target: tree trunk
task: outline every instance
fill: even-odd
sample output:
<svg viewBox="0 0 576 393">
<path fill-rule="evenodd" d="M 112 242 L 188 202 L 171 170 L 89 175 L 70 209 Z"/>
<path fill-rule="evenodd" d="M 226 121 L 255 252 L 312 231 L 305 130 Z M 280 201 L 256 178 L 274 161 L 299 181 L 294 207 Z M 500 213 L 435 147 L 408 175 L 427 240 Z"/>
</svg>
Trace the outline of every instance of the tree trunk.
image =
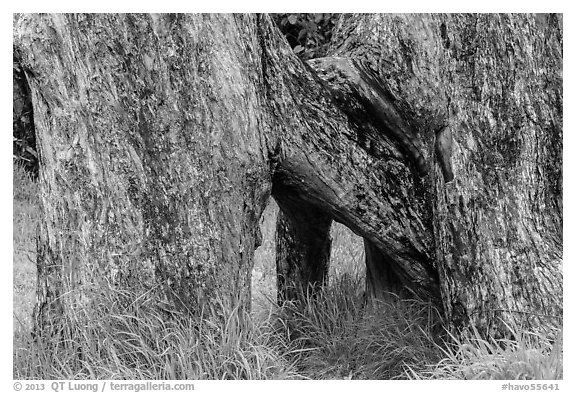
<svg viewBox="0 0 576 393">
<path fill-rule="evenodd" d="M 443 303 L 450 320 L 456 323 L 472 322 L 488 331 L 502 328 L 500 321 L 538 326 L 557 323 L 562 313 L 562 21 L 559 15 L 456 15 L 377 15 L 347 16 L 341 19 L 330 55 L 351 58 L 377 74 L 378 81 L 400 116 L 411 125 L 416 139 L 424 148 L 421 152 L 429 166 L 427 203 L 433 208 L 432 247 L 440 279 Z"/>
<path fill-rule="evenodd" d="M 249 306 L 252 262 L 259 217 L 271 192 L 271 180 L 267 144 L 275 136 L 262 109 L 260 43 L 257 39 L 255 16 L 207 15 L 126 15 L 25 15 L 19 22 L 17 39 L 27 55 L 23 61 L 31 88 L 41 163 L 40 187 L 43 222 L 39 234 L 37 320 L 42 324 L 49 309 L 64 309 L 90 296 L 90 285 L 153 290 L 178 308 L 192 311 L 219 298 L 230 298 L 244 306 Z"/>
<path fill-rule="evenodd" d="M 67 300 L 57 296 L 93 283 L 154 288 L 178 307 L 193 310 L 221 295 L 248 304 L 250 274 L 259 218 L 272 189 L 281 207 L 278 266 L 286 283 L 306 284 L 325 281 L 329 221 L 339 221 L 366 239 L 369 292 L 376 294 L 399 288 L 443 304 L 448 318 L 456 324 L 472 323 L 491 332 L 503 331 L 501 322 L 551 322 L 544 314 L 561 315 L 562 191 L 561 174 L 562 132 L 562 25 L 557 16 L 501 15 L 344 15 L 335 34 L 331 56 L 304 64 L 296 57 L 267 16 L 241 15 L 26 15 L 17 23 L 15 42 L 24 54 L 23 64 L 30 82 L 41 164 L 40 181 L 44 220 L 39 239 L 39 316 L 50 303 L 66 306 Z"/>
</svg>

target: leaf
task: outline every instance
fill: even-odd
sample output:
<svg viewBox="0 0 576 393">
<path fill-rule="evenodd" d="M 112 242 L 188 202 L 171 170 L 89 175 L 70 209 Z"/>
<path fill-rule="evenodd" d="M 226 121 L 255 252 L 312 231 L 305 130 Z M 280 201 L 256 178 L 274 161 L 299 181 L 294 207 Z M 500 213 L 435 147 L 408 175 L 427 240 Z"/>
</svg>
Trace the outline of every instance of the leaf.
<svg viewBox="0 0 576 393">
<path fill-rule="evenodd" d="M 305 48 L 303 46 L 299 45 L 298 45 L 294 48 L 294 52 L 297 54 L 304 51 Z"/>
<path fill-rule="evenodd" d="M 288 16 L 288 20 L 290 24 L 295 25 L 297 23 L 298 19 L 298 18 L 296 14 L 292 14 Z"/>
<path fill-rule="evenodd" d="M 311 20 L 306 23 L 306 29 L 310 32 L 316 32 L 318 29 L 318 25 L 313 21 Z"/>
</svg>

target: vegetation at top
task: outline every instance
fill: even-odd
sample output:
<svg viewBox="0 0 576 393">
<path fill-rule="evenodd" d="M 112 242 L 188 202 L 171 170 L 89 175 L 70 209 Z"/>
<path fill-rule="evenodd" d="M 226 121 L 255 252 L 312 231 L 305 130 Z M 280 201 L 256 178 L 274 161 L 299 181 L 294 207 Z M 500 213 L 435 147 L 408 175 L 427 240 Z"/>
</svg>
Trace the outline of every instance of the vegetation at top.
<svg viewBox="0 0 576 393">
<path fill-rule="evenodd" d="M 321 57 L 325 55 L 332 36 L 333 29 L 340 14 L 332 13 L 299 13 L 295 14 L 283 13 L 271 15 L 273 19 L 297 55 L 304 60 Z"/>
</svg>

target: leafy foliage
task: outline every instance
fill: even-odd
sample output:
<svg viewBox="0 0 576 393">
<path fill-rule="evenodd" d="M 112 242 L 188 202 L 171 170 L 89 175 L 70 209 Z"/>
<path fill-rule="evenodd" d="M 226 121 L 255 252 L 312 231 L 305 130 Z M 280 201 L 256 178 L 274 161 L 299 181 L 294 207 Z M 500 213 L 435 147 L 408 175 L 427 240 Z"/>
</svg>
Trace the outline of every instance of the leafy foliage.
<svg viewBox="0 0 576 393">
<path fill-rule="evenodd" d="M 330 42 L 335 24 L 340 14 L 332 13 L 304 13 L 294 14 L 283 13 L 271 15 L 274 20 L 281 31 L 285 36 L 296 54 L 304 60 L 321 57 L 325 55 Z"/>
</svg>

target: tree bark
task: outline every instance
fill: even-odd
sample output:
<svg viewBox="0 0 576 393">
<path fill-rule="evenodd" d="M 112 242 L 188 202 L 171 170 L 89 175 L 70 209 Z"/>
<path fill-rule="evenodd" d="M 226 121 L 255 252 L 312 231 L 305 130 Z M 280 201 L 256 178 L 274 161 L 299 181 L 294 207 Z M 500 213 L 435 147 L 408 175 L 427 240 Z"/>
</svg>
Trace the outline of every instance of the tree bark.
<svg viewBox="0 0 576 393">
<path fill-rule="evenodd" d="M 424 298 L 439 299 L 438 280 L 433 264 L 431 209 L 426 204 L 426 187 L 418 176 L 414 176 L 415 170 L 411 162 L 406 161 L 392 137 L 378 131 L 372 122 L 354 123 L 338 105 L 333 93 L 323 80 L 306 65 L 301 63 L 287 47 L 271 43 L 264 50 L 269 98 L 273 113 L 282 114 L 279 125 L 281 139 L 272 156 L 275 171 L 274 186 L 289 190 L 293 198 L 316 207 L 375 244 L 392 259 L 402 284 Z M 376 140 L 365 135 L 379 135 Z"/>
<path fill-rule="evenodd" d="M 557 323 L 562 311 L 562 21 L 559 15 L 498 14 L 466 15 L 404 15 L 347 16 L 341 19 L 330 55 L 349 57 L 375 72 L 381 85 L 399 113 L 411 126 L 424 149 L 422 153 L 429 164 L 427 203 L 433 207 L 433 241 L 434 257 L 440 278 L 443 303 L 449 318 L 455 323 L 471 322 L 489 331 L 502 329 L 501 321 L 537 326 Z"/>
<path fill-rule="evenodd" d="M 126 15 L 25 15 L 19 22 L 17 40 L 26 53 L 24 62 L 32 92 L 41 163 L 40 186 L 43 223 L 40 229 L 38 260 L 38 322 L 48 319 L 43 316 L 51 308 L 58 310 L 90 298 L 90 286 L 132 288 L 136 290 L 155 290 L 159 297 L 170 301 L 177 308 L 197 312 L 201 306 L 227 297 L 249 308 L 250 280 L 258 220 L 272 189 L 267 144 L 276 135 L 268 126 L 259 87 L 262 73 L 256 29 L 255 16 L 219 15 Z"/>
<path fill-rule="evenodd" d="M 371 257 L 367 260 L 370 293 L 399 288 L 443 304 L 449 320 L 456 325 L 472 323 L 489 333 L 502 332 L 504 322 L 548 324 L 561 315 L 562 193 L 562 25 L 558 15 L 354 15 L 341 18 L 329 57 L 304 64 L 294 54 L 266 15 L 26 15 L 17 22 L 15 41 L 24 54 L 22 62 L 30 82 L 41 165 L 40 177 L 43 220 L 39 242 L 39 311 L 51 304 L 67 305 L 60 295 L 91 283 L 154 288 L 178 307 L 194 310 L 222 295 L 248 305 L 253 250 L 257 241 L 258 220 L 272 189 L 282 207 L 279 270 L 287 281 L 323 282 L 329 220 L 340 221 L 366 240 Z"/>
</svg>

